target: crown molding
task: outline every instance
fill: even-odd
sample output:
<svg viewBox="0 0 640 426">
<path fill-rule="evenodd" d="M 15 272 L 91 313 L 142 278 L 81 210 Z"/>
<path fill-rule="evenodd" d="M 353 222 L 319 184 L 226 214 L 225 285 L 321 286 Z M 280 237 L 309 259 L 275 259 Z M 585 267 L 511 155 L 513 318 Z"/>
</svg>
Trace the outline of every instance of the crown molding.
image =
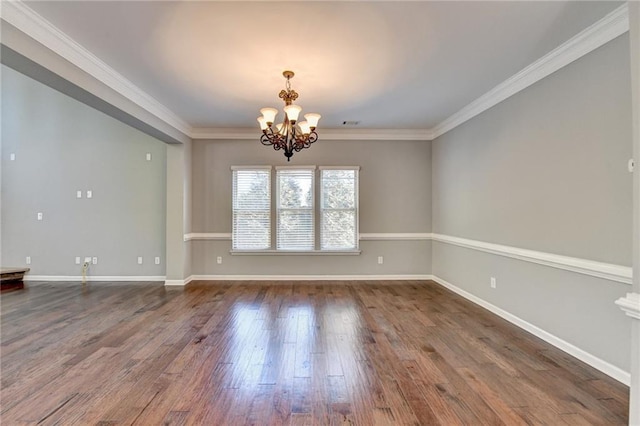
<svg viewBox="0 0 640 426">
<path fill-rule="evenodd" d="M 627 2 L 556 48 L 495 87 L 443 121 L 430 130 L 434 138 L 438 137 L 521 91 L 626 32 L 629 30 L 629 15 Z"/>
<path fill-rule="evenodd" d="M 431 129 L 357 129 L 335 128 L 320 129 L 320 137 L 324 140 L 400 140 L 431 141 L 501 102 L 628 31 L 629 27 L 628 5 L 625 3 L 586 29 L 464 107 Z M 2 1 L 1 18 L 35 40 L 161 120 L 194 140 L 222 140 L 257 139 L 260 134 L 259 130 L 251 128 L 195 128 L 127 79 L 31 9 L 20 0 Z"/>
<path fill-rule="evenodd" d="M 319 129 L 322 140 L 397 140 L 420 141 L 429 141 L 434 139 L 433 132 L 429 129 L 350 129 L 329 128 L 325 129 Z"/>
<path fill-rule="evenodd" d="M 258 127 L 254 128 L 193 128 L 190 135 L 193 140 L 236 140 L 259 139 L 260 135 L 260 131 Z"/>
<path fill-rule="evenodd" d="M 0 11 L 2 19 L 71 63 L 80 69 L 109 87 L 132 102 L 184 134 L 190 136 L 192 129 L 188 123 L 116 71 L 92 53 L 56 27 L 19 0 L 2 1 L 2 7 Z"/>
<path fill-rule="evenodd" d="M 395 140 L 428 141 L 434 139 L 433 132 L 428 129 L 351 129 L 329 128 L 318 128 L 319 139 L 324 140 Z M 191 133 L 192 140 L 251 140 L 260 138 L 260 130 L 257 128 L 194 128 Z"/>
</svg>

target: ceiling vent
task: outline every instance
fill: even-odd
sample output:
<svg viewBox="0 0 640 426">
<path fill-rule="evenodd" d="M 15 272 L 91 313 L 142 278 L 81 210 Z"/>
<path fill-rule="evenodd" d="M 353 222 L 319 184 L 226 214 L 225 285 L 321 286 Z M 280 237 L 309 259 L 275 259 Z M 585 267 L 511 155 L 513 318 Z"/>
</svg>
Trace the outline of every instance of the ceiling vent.
<svg viewBox="0 0 640 426">
<path fill-rule="evenodd" d="M 360 124 L 360 121 L 343 121 L 342 124 L 344 126 L 356 126 Z"/>
</svg>

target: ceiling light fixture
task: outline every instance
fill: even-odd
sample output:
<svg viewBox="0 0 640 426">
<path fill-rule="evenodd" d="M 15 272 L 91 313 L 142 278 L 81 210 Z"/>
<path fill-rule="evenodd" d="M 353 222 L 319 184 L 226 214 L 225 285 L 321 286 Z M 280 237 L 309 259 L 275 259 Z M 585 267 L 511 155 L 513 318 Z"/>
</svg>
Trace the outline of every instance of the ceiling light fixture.
<svg viewBox="0 0 640 426">
<path fill-rule="evenodd" d="M 286 79 L 286 90 L 280 90 L 279 97 L 285 102 L 283 122 L 274 126 L 275 118 L 278 113 L 277 108 L 262 108 L 260 111 L 262 116 L 257 119 L 263 133 L 259 141 L 266 146 L 272 145 L 275 150 L 283 149 L 288 162 L 293 155 L 294 151 L 298 152 L 304 148 L 308 148 L 319 138 L 315 130 L 321 115 L 316 113 L 309 113 L 304 115 L 305 121 L 298 122 L 298 118 L 302 108 L 292 103 L 298 98 L 298 93 L 291 88 L 290 80 L 294 77 L 294 72 L 290 71 L 284 71 L 283 75 Z"/>
</svg>

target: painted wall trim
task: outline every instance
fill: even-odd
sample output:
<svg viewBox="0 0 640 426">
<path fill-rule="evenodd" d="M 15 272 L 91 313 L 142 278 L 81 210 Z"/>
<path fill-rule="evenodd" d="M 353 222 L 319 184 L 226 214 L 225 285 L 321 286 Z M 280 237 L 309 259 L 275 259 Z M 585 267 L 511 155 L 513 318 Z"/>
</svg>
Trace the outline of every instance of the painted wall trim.
<svg viewBox="0 0 640 426">
<path fill-rule="evenodd" d="M 273 250 L 230 250 L 229 253 L 233 256 L 357 256 L 361 254 L 361 250 L 358 249 L 354 250 L 313 250 L 305 251 L 283 250 Z"/>
<path fill-rule="evenodd" d="M 432 233 L 359 233 L 359 240 L 364 241 L 369 240 L 373 241 L 392 240 L 398 241 L 407 240 L 432 240 Z"/>
<path fill-rule="evenodd" d="M 145 110 L 157 117 L 165 123 L 186 135 L 190 135 L 192 130 L 189 124 L 151 96 L 138 87 L 92 53 L 56 27 L 21 1 L 2 1 L 1 15 L 2 19 L 90 75 L 100 81 Z"/>
<path fill-rule="evenodd" d="M 632 279 L 632 268 L 624 266 L 543 252 L 490 243 L 434 233 L 432 239 L 436 241 L 507 257 L 556 268 L 627 284 L 631 285 Z"/>
<path fill-rule="evenodd" d="M 172 287 L 170 286 L 182 287 L 186 286 L 188 283 L 192 281 L 192 276 L 189 277 L 183 280 L 165 280 L 165 286 L 167 286 Z"/>
<path fill-rule="evenodd" d="M 388 280 L 428 280 L 432 278 L 432 275 L 416 274 L 396 274 L 394 275 L 192 275 L 186 280 L 184 285 L 189 282 L 194 281 L 287 281 L 360 281 L 367 280 L 371 281 Z"/>
<path fill-rule="evenodd" d="M 360 241 L 396 241 L 419 240 L 431 240 L 489 253 L 578 273 L 630 285 L 632 281 L 632 268 L 624 266 L 544 252 L 491 243 L 434 233 L 361 233 L 359 237 Z M 184 241 L 201 240 L 231 240 L 231 233 L 190 233 L 184 235 Z"/>
<path fill-rule="evenodd" d="M 115 282 L 135 282 L 158 281 L 165 281 L 166 277 L 164 276 L 86 276 L 86 282 L 106 281 Z M 57 282 L 64 281 L 82 281 L 82 276 L 72 276 L 50 275 L 30 275 L 28 274 L 24 276 L 24 281 L 53 281 Z"/>
<path fill-rule="evenodd" d="M 350 129 L 328 128 L 319 128 L 318 132 L 321 140 L 400 140 L 429 141 L 435 138 L 431 129 Z M 255 140 L 259 139 L 260 133 L 258 126 L 255 128 L 194 128 L 191 134 L 192 139 L 199 140 Z"/>
<path fill-rule="evenodd" d="M 456 286 L 437 276 L 433 276 L 433 281 L 474 303 L 482 307 L 543 340 L 609 376 L 629 387 L 631 378 L 629 373 L 593 355 L 550 333 L 496 306 Z"/>
<path fill-rule="evenodd" d="M 629 27 L 629 15 L 627 2 L 595 23 L 509 78 L 467 105 L 431 129 L 432 136 L 436 138 L 442 135 L 535 83 L 628 31 Z"/>
<path fill-rule="evenodd" d="M 626 3 L 541 58 L 534 62 L 467 105 L 431 129 L 325 129 L 321 131 L 321 138 L 325 140 L 406 140 L 429 141 L 438 137 L 592 51 L 629 30 L 629 17 L 628 6 Z M 194 139 L 255 139 L 260 135 L 256 128 L 195 128 L 123 76 L 19 0 L 3 2 L 1 10 L 3 19 L 70 62 L 172 127 Z"/>
<path fill-rule="evenodd" d="M 640 293 L 627 293 L 626 297 L 618 299 L 615 303 L 629 316 L 636 319 L 640 319 Z"/>
<path fill-rule="evenodd" d="M 359 240 L 395 240 L 399 241 L 404 240 L 429 240 L 433 237 L 431 233 L 359 233 Z M 189 233 L 184 235 L 184 241 L 199 240 L 231 240 L 233 234 L 229 233 Z"/>
<path fill-rule="evenodd" d="M 201 240 L 232 240 L 232 233 L 189 233 L 184 235 L 184 241 Z"/>
</svg>

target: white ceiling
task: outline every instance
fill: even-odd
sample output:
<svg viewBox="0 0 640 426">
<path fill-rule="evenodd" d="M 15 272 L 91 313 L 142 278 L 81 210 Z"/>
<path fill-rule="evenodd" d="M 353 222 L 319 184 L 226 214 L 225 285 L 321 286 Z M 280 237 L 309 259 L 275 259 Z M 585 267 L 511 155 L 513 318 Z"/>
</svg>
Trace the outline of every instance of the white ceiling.
<svg viewBox="0 0 640 426">
<path fill-rule="evenodd" d="M 300 94 L 298 101 L 304 112 L 318 112 L 323 115 L 320 127 L 337 128 L 346 120 L 360 121 L 359 127 L 370 129 L 424 129 L 433 127 L 469 103 L 615 9 L 621 2 L 572 1 L 452 2 L 320 2 L 94 1 L 27 1 L 28 6 L 195 128 L 257 127 L 258 110 L 265 106 L 282 107 L 277 95 L 284 85 L 282 70 L 291 69 L 297 73 L 291 84 Z"/>
</svg>

